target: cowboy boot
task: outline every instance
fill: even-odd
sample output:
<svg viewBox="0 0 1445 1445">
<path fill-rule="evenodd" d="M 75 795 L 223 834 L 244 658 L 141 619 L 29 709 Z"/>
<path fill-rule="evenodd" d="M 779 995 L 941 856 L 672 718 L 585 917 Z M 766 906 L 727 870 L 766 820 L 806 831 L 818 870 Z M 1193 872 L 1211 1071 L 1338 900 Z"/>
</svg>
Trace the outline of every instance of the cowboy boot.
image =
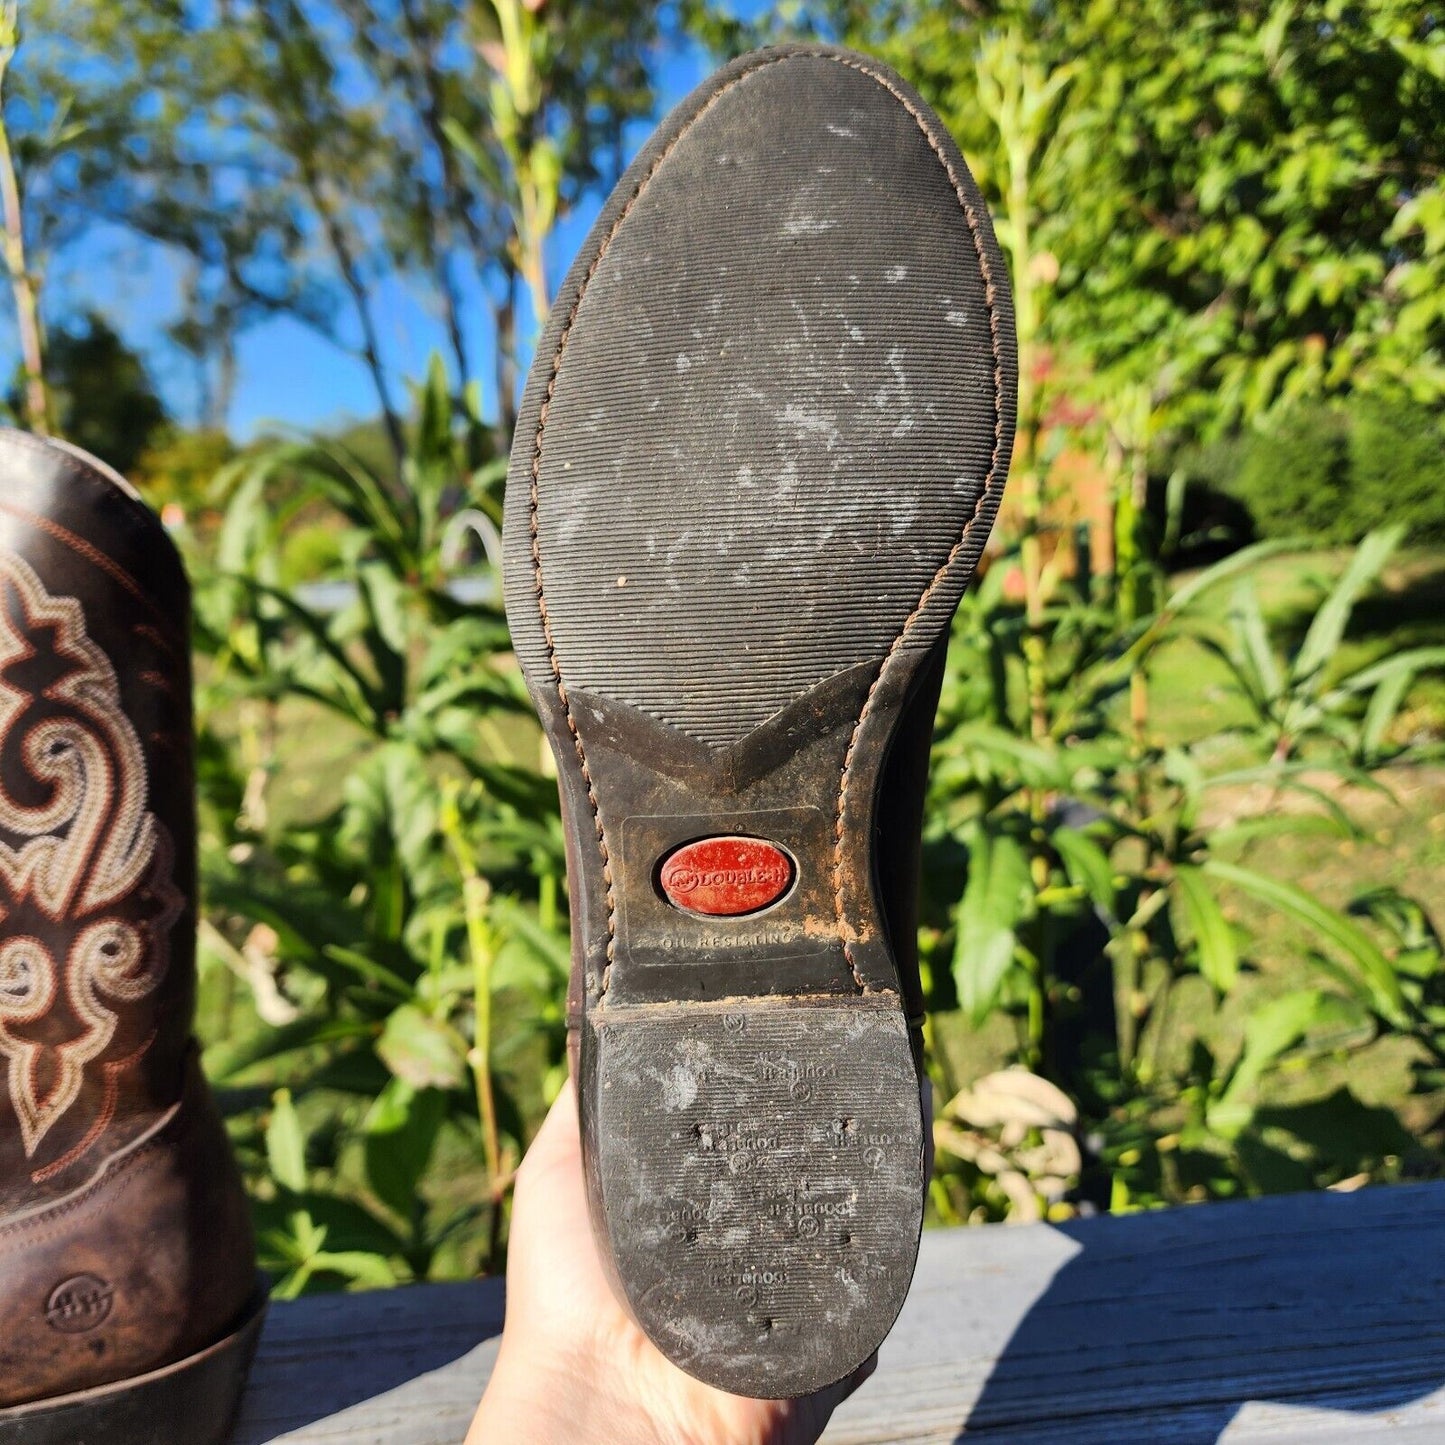
<svg viewBox="0 0 1445 1445">
<path fill-rule="evenodd" d="M 828 46 L 761 51 L 727 66 L 677 107 L 622 179 L 564 283 L 529 377 L 512 457 L 504 528 L 507 604 L 517 655 L 557 758 L 572 875 L 575 1051 L 586 1174 L 600 1253 L 633 1317 L 671 1360 L 716 1387 L 754 1397 L 802 1396 L 848 1375 L 881 1343 L 905 1298 L 916 1257 L 926 1180 L 916 1032 L 921 1003 L 914 946 L 920 809 L 947 627 L 993 522 L 1011 453 L 1017 368 L 1007 274 L 980 196 L 953 141 L 917 94 L 879 62 Z"/>
<path fill-rule="evenodd" d="M 263 1314 L 246 1198 L 192 1040 L 196 879 L 188 586 L 178 555 L 156 518 L 118 475 L 67 445 L 0 430 L 0 1321 L 0 1445 L 213 1445 L 227 1435 Z"/>
</svg>

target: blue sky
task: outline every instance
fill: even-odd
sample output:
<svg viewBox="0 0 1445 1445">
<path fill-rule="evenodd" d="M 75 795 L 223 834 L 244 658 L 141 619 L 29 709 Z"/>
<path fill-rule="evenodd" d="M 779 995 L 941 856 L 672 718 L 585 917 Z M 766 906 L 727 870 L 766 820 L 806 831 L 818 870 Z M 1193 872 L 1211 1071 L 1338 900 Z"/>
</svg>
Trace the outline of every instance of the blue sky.
<svg viewBox="0 0 1445 1445">
<path fill-rule="evenodd" d="M 186 362 L 164 343 L 165 326 L 180 314 L 182 277 L 177 259 L 116 229 L 95 231 L 52 259 L 47 276 L 45 312 L 49 318 L 96 309 L 143 353 L 168 404 L 181 420 L 193 420 L 197 404 L 195 381 Z M 232 434 L 241 440 L 275 427 L 327 427 L 377 412 L 375 389 L 363 364 L 298 322 L 283 317 L 249 328 L 239 340 L 237 385 L 227 421 Z M 445 349 L 443 328 L 420 293 L 392 278 L 374 293 L 375 315 L 396 403 L 405 406 L 405 379 L 419 377 L 432 350 Z M 712 64 L 696 43 L 674 38 L 658 46 L 655 70 L 660 115 L 706 76 Z M 556 285 L 595 217 L 604 196 L 592 195 L 560 222 L 549 243 L 549 282 Z M 494 406 L 491 324 L 484 298 L 476 291 L 470 296 L 465 321 L 474 367 L 485 388 L 488 413 Z M 0 331 L 0 373 L 10 374 L 17 356 L 12 328 Z M 640 148 L 651 128 L 650 123 L 634 126 L 627 138 L 631 154 Z M 743 0 L 729 9 L 750 17 L 766 7 L 761 0 Z M 519 318 L 520 334 L 529 338 L 535 329 L 528 315 Z"/>
</svg>

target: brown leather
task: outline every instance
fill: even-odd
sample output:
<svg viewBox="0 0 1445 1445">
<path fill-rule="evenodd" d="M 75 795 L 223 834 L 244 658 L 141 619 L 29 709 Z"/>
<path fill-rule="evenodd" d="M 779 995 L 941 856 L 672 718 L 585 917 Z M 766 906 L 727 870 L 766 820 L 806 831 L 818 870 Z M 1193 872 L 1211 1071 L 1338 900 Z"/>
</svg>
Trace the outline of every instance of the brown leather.
<svg viewBox="0 0 1445 1445">
<path fill-rule="evenodd" d="M 921 863 L 921 834 L 935 718 L 945 672 L 948 640 L 947 632 L 933 646 L 907 700 L 879 782 L 877 868 L 876 882 L 914 1045 L 915 1061 L 922 1074 L 922 1027 L 925 1009 L 917 946 Z M 579 930 L 574 928 L 566 1014 L 568 1068 L 575 1082 L 580 1078 L 581 1033 L 584 1017 L 584 959 Z M 575 919 L 582 905 L 578 895 L 580 870 L 575 864 L 576 839 L 565 790 L 559 787 L 571 912 Z"/>
<path fill-rule="evenodd" d="M 921 1029 L 925 1009 L 918 955 L 922 823 L 928 781 L 932 735 L 945 670 L 948 636 L 946 632 L 932 647 L 930 657 L 920 669 L 896 730 L 879 784 L 878 813 L 877 886 L 897 968 L 905 1009 L 914 1030 Z M 915 1044 L 921 1048 L 921 1033 Z"/>
<path fill-rule="evenodd" d="M 242 1314 L 254 1285 L 254 1251 L 243 1190 L 222 1127 L 198 1070 L 192 1038 L 196 880 L 188 587 L 179 558 L 159 522 L 119 478 L 88 458 L 21 433 L 0 430 L 0 1321 L 0 1406 L 49 1398 L 152 1370 L 212 1343 Z"/>
</svg>

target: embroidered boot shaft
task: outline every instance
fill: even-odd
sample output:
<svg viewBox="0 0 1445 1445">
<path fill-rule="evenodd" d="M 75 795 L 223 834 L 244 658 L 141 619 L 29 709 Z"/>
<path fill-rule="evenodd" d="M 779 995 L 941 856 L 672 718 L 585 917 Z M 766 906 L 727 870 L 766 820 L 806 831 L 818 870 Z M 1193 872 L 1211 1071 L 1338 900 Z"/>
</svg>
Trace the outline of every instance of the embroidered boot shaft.
<svg viewBox="0 0 1445 1445">
<path fill-rule="evenodd" d="M 132 488 L 102 465 L 60 444 L 5 430 L 0 433 L 0 1320 L 0 1445 L 89 1440 L 203 1442 L 223 1439 L 261 1316 L 248 1211 L 222 1125 L 200 1073 L 192 1037 L 196 879 L 188 585 L 172 542 Z"/>
</svg>

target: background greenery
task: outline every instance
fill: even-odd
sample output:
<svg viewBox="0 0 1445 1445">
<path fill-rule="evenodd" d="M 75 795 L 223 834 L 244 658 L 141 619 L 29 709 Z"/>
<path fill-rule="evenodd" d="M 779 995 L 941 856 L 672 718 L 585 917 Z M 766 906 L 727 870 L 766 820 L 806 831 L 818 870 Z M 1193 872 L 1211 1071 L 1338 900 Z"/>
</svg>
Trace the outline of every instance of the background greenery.
<svg viewBox="0 0 1445 1445">
<path fill-rule="evenodd" d="M 917 84 L 957 133 L 995 213 L 1017 293 L 1022 379 L 1011 511 L 957 622 L 934 746 L 921 930 L 940 1153 L 931 1202 L 938 1220 L 1017 1219 L 1439 1174 L 1445 1101 L 1445 981 L 1440 970 L 1445 848 L 1445 461 L 1445 30 L 1432 6 L 1392 0 L 1118 0 L 1052 5 L 914 0 L 784 6 L 740 19 L 716 5 L 497 0 L 229 0 L 228 4 L 11 0 L 0 41 L 0 191 L 19 366 L 8 401 L 17 423 L 67 434 L 133 474 L 176 531 L 195 577 L 204 901 L 200 1028 L 252 1189 L 267 1263 L 283 1292 L 465 1274 L 500 1263 L 511 1173 L 565 1067 L 566 896 L 555 787 L 508 645 L 493 560 L 518 378 L 549 293 L 549 238 L 616 176 L 657 106 L 659 48 L 689 34 L 720 58 L 767 38 L 822 35 L 872 50 Z M 340 434 L 236 443 L 224 430 L 239 337 L 284 313 L 361 358 L 376 391 L 376 419 Z M 186 305 L 169 343 L 195 369 L 198 410 L 177 422 L 112 316 L 72 313 L 45 285 L 50 260 L 100 222 L 161 244 L 185 278 Z M 377 309 L 396 285 L 425 297 L 447 344 L 405 396 L 393 384 Z M 1064 525 L 1061 498 L 1081 460 L 1107 504 L 1090 538 Z M 492 345 L 472 344 L 468 306 L 487 308 Z"/>
</svg>

